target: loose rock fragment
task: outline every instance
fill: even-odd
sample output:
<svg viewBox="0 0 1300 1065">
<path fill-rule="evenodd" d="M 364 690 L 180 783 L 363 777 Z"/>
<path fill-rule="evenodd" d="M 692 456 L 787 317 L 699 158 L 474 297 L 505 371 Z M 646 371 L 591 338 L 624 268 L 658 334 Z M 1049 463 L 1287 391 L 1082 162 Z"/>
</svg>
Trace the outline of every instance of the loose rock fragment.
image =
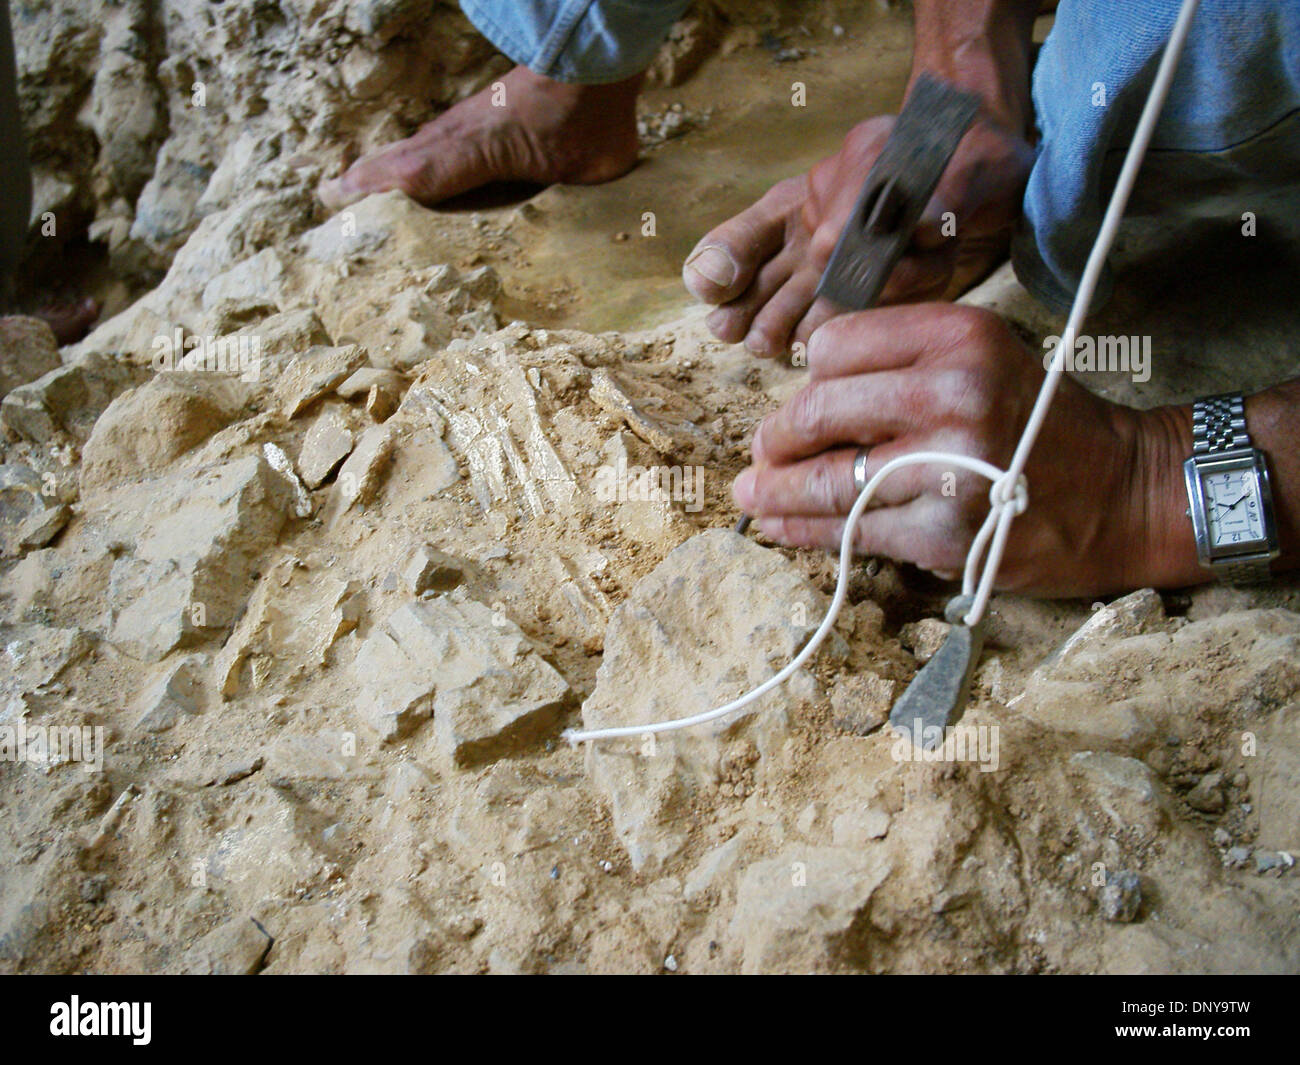
<svg viewBox="0 0 1300 1065">
<path fill-rule="evenodd" d="M 310 517 L 314 509 L 311 499 L 286 453 L 275 444 L 269 442 L 263 445 L 263 454 L 270 465 L 288 481 L 294 494 L 294 512 L 300 518 Z"/>
<path fill-rule="evenodd" d="M 421 721 L 433 715 L 438 745 L 460 765 L 483 760 L 552 728 L 569 689 L 565 679 L 535 653 L 518 626 L 503 615 L 471 599 L 460 589 L 448 595 L 426 599 L 400 608 L 373 632 L 357 656 L 354 672 L 363 689 L 359 704 L 366 723 L 386 741 L 412 732 Z"/>
<path fill-rule="evenodd" d="M 113 619 L 111 637 L 114 643 L 134 656 L 154 661 L 206 630 L 222 628 L 232 623 L 245 601 L 249 580 L 266 548 L 273 543 L 291 505 L 289 484 L 258 454 L 225 464 L 202 479 L 186 474 L 158 483 L 147 495 L 149 502 L 133 507 L 131 495 L 122 500 L 122 525 L 145 522 L 134 536 L 134 551 L 113 563 L 108 600 Z"/>
<path fill-rule="evenodd" d="M 290 418 L 298 415 L 315 401 L 336 388 L 367 360 L 365 349 L 353 344 L 340 347 L 314 347 L 302 356 L 292 360 L 284 370 L 275 390 L 278 403 L 285 417 Z"/>
<path fill-rule="evenodd" d="M 206 655 L 189 655 L 177 662 L 147 689 L 141 700 L 143 711 L 136 723 L 136 728 L 149 732 L 159 732 L 172 728 L 183 715 L 198 714 L 202 709 L 202 690 L 200 684 L 201 675 L 207 661 Z"/>
<path fill-rule="evenodd" d="M 836 726 L 858 735 L 866 735 L 883 725 L 888 719 L 896 694 L 897 682 L 870 672 L 864 672 L 840 678 L 831 692 L 831 704 Z"/>
<path fill-rule="evenodd" d="M 1107 872 L 1105 885 L 1102 889 L 1099 903 L 1102 915 L 1106 920 L 1119 923 L 1131 923 L 1136 919 L 1142 902 L 1140 879 L 1137 873 L 1130 870 L 1126 870 L 1116 873 Z"/>
<path fill-rule="evenodd" d="M 1219 813 L 1226 807 L 1223 777 L 1222 773 L 1213 772 L 1204 775 L 1186 796 L 1187 802 L 1192 808 L 1205 813 Z"/>
<path fill-rule="evenodd" d="M 49 443 L 64 433 L 79 443 L 87 440 L 95 422 L 116 394 L 140 379 L 143 372 L 104 355 L 92 355 L 79 362 L 61 366 L 28 383 L 12 389 L 0 403 L 0 419 L 6 428 L 20 436 L 37 443 Z"/>
<path fill-rule="evenodd" d="M 198 374 L 161 374 L 146 385 L 126 391 L 114 399 L 96 422 L 82 453 L 81 489 L 84 495 L 121 481 L 160 471 L 227 424 L 231 416 L 193 380 Z"/>
<path fill-rule="evenodd" d="M 11 557 L 18 555 L 25 547 L 39 546 L 33 542 L 39 538 L 42 528 L 54 517 L 52 504 L 57 502 L 44 496 L 42 479 L 32 468 L 19 464 L 0 465 L 0 556 Z M 44 539 L 50 539 L 61 525 L 56 525 Z"/>
<path fill-rule="evenodd" d="M 48 324 L 41 319 L 21 316 L 0 316 L 0 398 L 14 388 L 29 383 L 60 366 L 57 342 Z"/>
<path fill-rule="evenodd" d="M 66 504 L 58 503 L 43 510 L 29 514 L 20 524 L 17 533 L 20 549 L 31 549 L 46 546 L 68 523 L 73 515 L 71 510 Z"/>
<path fill-rule="evenodd" d="M 202 937 L 188 950 L 178 966 L 178 971 L 185 975 L 253 975 L 261 969 L 274 941 L 260 924 L 250 917 L 245 916 L 224 923 Z"/>
<path fill-rule="evenodd" d="M 351 454 L 340 469 L 336 479 L 338 512 L 342 512 L 357 502 L 366 503 L 372 498 L 382 478 L 390 456 L 395 438 L 393 430 L 386 425 L 376 425 L 368 428 L 362 433 Z"/>
<path fill-rule="evenodd" d="M 308 488 L 317 488 L 351 452 L 354 442 L 353 435 L 346 420 L 335 407 L 328 407 L 321 412 L 308 430 L 304 438 L 298 461 L 298 470 Z"/>
<path fill-rule="evenodd" d="M 427 591 L 445 592 L 455 587 L 464 580 L 464 562 L 426 545 L 420 545 L 414 552 L 401 573 L 401 579 L 404 586 L 411 594 L 417 596 Z"/>
</svg>

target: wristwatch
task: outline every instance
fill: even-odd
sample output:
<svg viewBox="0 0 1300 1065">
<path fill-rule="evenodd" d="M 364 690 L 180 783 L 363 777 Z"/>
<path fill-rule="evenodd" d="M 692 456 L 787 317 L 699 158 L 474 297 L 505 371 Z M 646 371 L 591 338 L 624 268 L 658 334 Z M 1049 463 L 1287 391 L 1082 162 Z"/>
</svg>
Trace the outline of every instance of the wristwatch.
<svg viewBox="0 0 1300 1065">
<path fill-rule="evenodd" d="M 1183 465 L 1199 561 L 1220 579 L 1235 583 L 1254 583 L 1271 578 L 1270 562 L 1280 554 L 1266 456 L 1252 445 L 1245 423 L 1244 398 L 1239 392 L 1200 399 L 1193 404 L 1193 454 Z"/>
</svg>

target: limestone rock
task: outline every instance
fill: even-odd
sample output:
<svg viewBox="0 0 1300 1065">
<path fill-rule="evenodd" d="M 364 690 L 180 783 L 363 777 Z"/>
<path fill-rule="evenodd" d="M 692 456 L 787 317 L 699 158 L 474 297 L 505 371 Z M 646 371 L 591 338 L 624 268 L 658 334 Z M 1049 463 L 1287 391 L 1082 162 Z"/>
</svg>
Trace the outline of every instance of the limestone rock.
<svg viewBox="0 0 1300 1065">
<path fill-rule="evenodd" d="M 95 647 L 95 637 L 77 628 L 64 628 L 32 624 L 28 625 L 5 626 L 0 644 L 0 696 L 6 701 L 41 693 L 53 687 L 67 670 L 86 659 Z"/>
<path fill-rule="evenodd" d="M 419 545 L 401 571 L 401 583 L 412 595 L 418 596 L 427 591 L 444 592 L 450 590 L 464 581 L 465 562 L 425 545 Z"/>
<path fill-rule="evenodd" d="M 336 388 L 337 394 L 346 400 L 353 400 L 366 395 L 373 388 L 377 386 L 397 396 L 401 395 L 406 383 L 406 378 L 400 373 L 393 370 L 367 366 L 357 370 Z"/>
<path fill-rule="evenodd" d="M 262 306 L 269 304 L 274 307 L 283 282 L 284 266 L 273 248 L 266 248 L 211 279 L 203 288 L 202 303 L 204 309 L 210 311 L 225 302 L 241 306 L 253 305 Z"/>
<path fill-rule="evenodd" d="M 346 420 L 338 409 L 331 406 L 323 409 L 305 435 L 298 461 L 298 470 L 307 487 L 313 489 L 319 487 L 352 450 L 354 441 L 353 434 Z"/>
<path fill-rule="evenodd" d="M 268 753 L 264 771 L 272 785 L 279 787 L 303 781 L 341 780 L 354 775 L 354 765 L 357 761 L 355 737 L 348 733 L 331 731 L 313 735 L 284 735 L 275 741 Z"/>
<path fill-rule="evenodd" d="M 1157 630 L 1165 620 L 1164 606 L 1159 594 L 1152 589 L 1142 589 L 1120 598 L 1096 610 L 1084 625 L 1071 635 L 1052 658 L 1048 668 L 1054 668 L 1069 662 L 1073 657 L 1093 651 L 1106 640 L 1111 638 L 1132 636 Z"/>
<path fill-rule="evenodd" d="M 203 710 L 201 675 L 207 661 L 206 655 L 187 655 L 166 670 L 145 692 L 141 700 L 142 712 L 136 723 L 136 728 L 148 732 L 160 732 L 172 728 L 182 716 L 196 714 Z"/>
<path fill-rule="evenodd" d="M 186 975 L 254 975 L 260 970 L 274 941 L 260 924 L 250 917 L 246 916 L 223 923 L 202 937 L 188 950 L 178 966 L 179 973 Z"/>
<path fill-rule="evenodd" d="M 902 645 L 910 649 L 919 663 L 924 664 L 937 652 L 951 627 L 947 622 L 937 618 L 925 618 L 903 625 L 899 633 Z"/>
<path fill-rule="evenodd" d="M 792 848 L 776 858 L 751 865 L 741 882 L 729 934 L 742 946 L 744 971 L 814 972 L 832 970 L 843 962 L 846 950 L 852 947 L 854 925 L 869 907 L 872 896 L 890 874 L 892 865 L 884 850 L 874 849 L 863 851 L 845 848 Z"/>
<path fill-rule="evenodd" d="M 870 672 L 863 672 L 839 678 L 830 694 L 835 726 L 858 735 L 866 735 L 880 727 L 888 720 L 896 696 L 897 682 Z"/>
<path fill-rule="evenodd" d="M 290 486 L 258 453 L 227 464 L 199 479 L 190 474 L 157 484 L 148 496 L 155 511 L 136 536 L 133 552 L 113 563 L 108 599 L 112 617 L 111 640 L 129 654 L 156 661 L 185 642 L 232 623 L 244 605 L 249 581 L 264 552 L 273 542 L 292 504 Z M 122 504 L 130 509 L 129 496 Z"/>
<path fill-rule="evenodd" d="M 486 760 L 551 728 L 570 689 L 563 678 L 533 650 L 526 637 L 514 622 L 458 591 L 402 606 L 371 634 L 357 656 L 353 671 L 364 689 L 359 701 L 366 723 L 385 740 L 393 740 L 414 731 L 421 721 L 432 715 L 439 747 L 459 765 Z"/>
<path fill-rule="evenodd" d="M 1226 805 L 1223 775 L 1218 772 L 1212 772 L 1204 775 L 1185 797 L 1192 808 L 1205 813 L 1221 813 Z"/>
<path fill-rule="evenodd" d="M 35 538 L 36 525 L 47 521 L 56 501 L 43 493 L 43 479 L 27 465 L 15 464 L 0 465 L 0 557 L 11 557 L 19 555 L 29 540 Z"/>
<path fill-rule="evenodd" d="M 354 449 L 342 466 L 336 479 L 337 489 L 337 512 L 341 513 L 357 502 L 365 503 L 372 498 L 385 472 L 394 444 L 394 433 L 386 424 L 368 427 L 361 435 Z"/>
<path fill-rule="evenodd" d="M 683 717 L 710 709 L 765 681 L 795 656 L 817 626 L 825 608 L 824 597 L 790 561 L 728 530 L 713 530 L 694 537 L 671 552 L 617 609 L 608 627 L 596 687 L 582 707 L 584 728 L 634 725 Z M 719 780 L 720 736 L 747 733 L 774 739 L 783 733 L 782 706 L 815 690 L 806 674 L 727 719 L 656 738 L 651 755 L 642 755 L 643 742 L 609 741 L 590 746 L 586 764 L 595 784 L 610 801 L 615 830 L 637 871 L 648 868 L 674 855 L 684 843 L 693 793 Z"/>
<path fill-rule="evenodd" d="M 345 57 L 341 69 L 344 84 L 350 94 L 357 99 L 372 99 L 385 91 L 402 73 L 406 58 L 405 53 L 399 48 L 390 48 L 379 51 L 374 51 L 361 45 L 355 45 Z"/>
<path fill-rule="evenodd" d="M 31 512 L 20 524 L 17 533 L 19 549 L 31 549 L 44 547 L 71 521 L 72 511 L 66 504 L 56 503 L 40 511 Z"/>
<path fill-rule="evenodd" d="M 276 444 L 268 442 L 263 445 L 263 454 L 269 465 L 287 481 L 294 495 L 294 513 L 301 518 L 311 517 L 314 509 L 313 503 L 287 454 Z"/>
<path fill-rule="evenodd" d="M 15 388 L 35 380 L 61 365 L 56 340 L 49 326 L 42 319 L 20 316 L 0 316 L 0 398 Z"/>
<path fill-rule="evenodd" d="M 332 391 L 366 361 L 366 351 L 356 344 L 337 347 L 314 347 L 301 356 L 292 360 L 283 372 L 276 386 L 276 395 L 281 411 L 286 418 L 294 418 L 318 399 Z"/>
<path fill-rule="evenodd" d="M 322 668 L 335 642 L 356 627 L 361 615 L 360 582 L 345 580 L 306 567 L 296 558 L 290 557 L 273 565 L 257 587 L 234 631 L 216 657 L 213 670 L 218 691 L 227 699 L 238 694 L 243 686 L 244 663 L 251 663 L 248 680 L 252 690 L 261 690 L 274 681 L 284 683 Z"/>
<path fill-rule="evenodd" d="M 161 470 L 227 424 L 231 417 L 226 409 L 188 379 L 198 375 L 162 373 L 145 385 L 125 392 L 115 398 L 96 422 L 84 449 L 80 486 L 84 496 L 122 481 Z"/>
<path fill-rule="evenodd" d="M 26 384 L 12 389 L 0 404 L 0 419 L 6 427 L 20 436 L 37 443 L 49 443 L 64 432 L 78 442 L 87 441 L 96 420 L 117 393 L 135 382 L 140 372 L 108 356 L 92 355 L 80 362 L 61 366 Z"/>
<path fill-rule="evenodd" d="M 1136 835 L 1153 836 L 1165 821 L 1159 782 L 1150 768 L 1138 759 L 1102 751 L 1081 751 L 1071 756 L 1069 766 L 1080 775 L 1084 796 L 1083 807 L 1096 805 L 1117 830 L 1125 830 Z"/>
<path fill-rule="evenodd" d="M 340 327 L 342 334 L 364 340 L 375 366 L 396 371 L 408 371 L 435 356 L 452 339 L 453 321 L 439 306 L 416 290 L 407 289 L 397 295 L 378 317 L 363 317 L 371 309 L 363 305 L 356 315 L 343 317 Z"/>
<path fill-rule="evenodd" d="M 845 847 L 857 849 L 866 847 L 870 841 L 885 838 L 891 823 L 891 818 L 888 812 L 877 807 L 865 807 L 850 810 L 837 816 L 833 821 L 831 827 L 833 844 L 837 847 Z"/>
</svg>

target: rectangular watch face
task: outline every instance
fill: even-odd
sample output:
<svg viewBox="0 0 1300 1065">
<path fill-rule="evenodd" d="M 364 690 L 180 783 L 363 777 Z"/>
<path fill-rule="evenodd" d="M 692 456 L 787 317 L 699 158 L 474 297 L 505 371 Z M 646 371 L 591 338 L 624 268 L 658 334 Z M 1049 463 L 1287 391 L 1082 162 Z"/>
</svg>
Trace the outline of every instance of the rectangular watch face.
<svg viewBox="0 0 1300 1065">
<path fill-rule="evenodd" d="M 1254 464 L 1206 470 L 1200 476 L 1210 550 L 1231 550 L 1265 542 L 1267 537 L 1259 480 Z"/>
</svg>

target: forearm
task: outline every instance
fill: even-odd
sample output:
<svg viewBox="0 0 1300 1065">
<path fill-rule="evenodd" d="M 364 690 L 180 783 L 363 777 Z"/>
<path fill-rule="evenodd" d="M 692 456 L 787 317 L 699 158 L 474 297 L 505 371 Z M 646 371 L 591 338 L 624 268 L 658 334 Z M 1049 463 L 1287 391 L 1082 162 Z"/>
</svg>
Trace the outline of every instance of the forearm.
<svg viewBox="0 0 1300 1065">
<path fill-rule="evenodd" d="M 922 71 L 935 74 L 980 96 L 988 116 L 1024 136 L 1028 132 L 1032 117 L 1030 78 L 1033 24 L 1040 7 L 1039 0 L 915 0 L 915 43 L 912 72 L 913 81 Z"/>
<path fill-rule="evenodd" d="M 1202 583 L 1213 576 L 1199 564 L 1181 465 L 1192 453 L 1192 411 L 1191 404 L 1159 408 L 1139 415 L 1142 426 L 1139 465 L 1145 471 L 1146 483 L 1133 487 L 1145 500 L 1144 558 L 1133 560 L 1142 568 L 1134 573 L 1132 584 L 1168 587 Z M 1300 381 L 1291 381 L 1254 395 L 1246 400 L 1246 423 L 1254 445 L 1267 455 L 1282 555 L 1272 566 L 1276 573 L 1300 566 Z"/>
</svg>

